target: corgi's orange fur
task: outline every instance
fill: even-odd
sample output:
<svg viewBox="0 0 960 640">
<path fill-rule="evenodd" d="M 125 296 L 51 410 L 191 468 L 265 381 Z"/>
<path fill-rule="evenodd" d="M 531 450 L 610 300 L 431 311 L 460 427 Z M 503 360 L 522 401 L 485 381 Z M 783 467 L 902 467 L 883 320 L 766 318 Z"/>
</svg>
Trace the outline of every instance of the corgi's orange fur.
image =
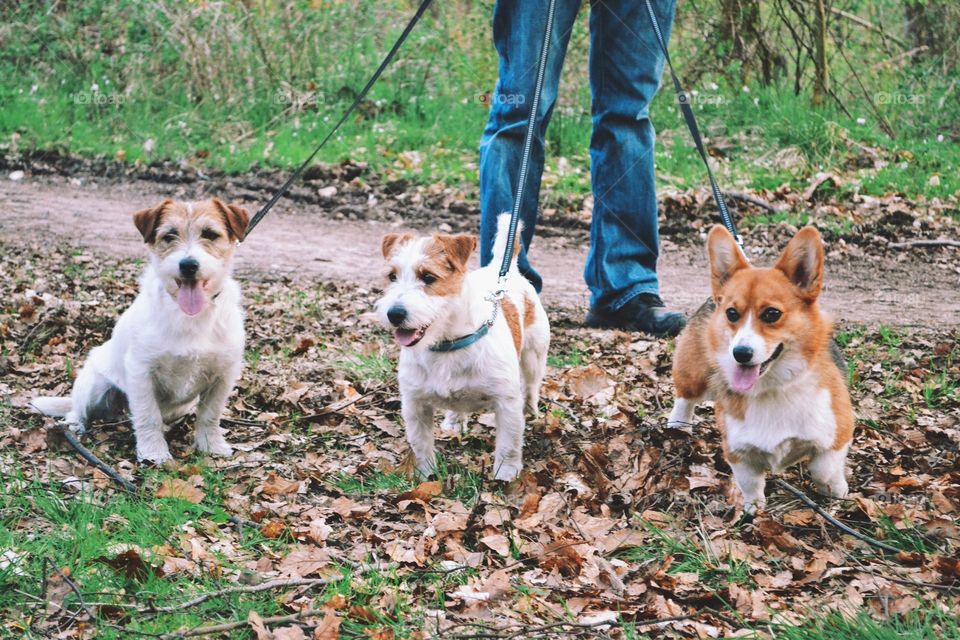
<svg viewBox="0 0 960 640">
<path fill-rule="evenodd" d="M 845 365 L 832 337 L 832 323 L 819 309 L 818 300 L 822 284 L 824 255 L 821 237 L 814 227 L 805 227 L 790 241 L 773 268 L 752 268 L 727 230 L 716 225 L 708 236 L 708 251 L 713 296 L 694 316 L 677 340 L 673 371 L 677 397 L 669 422 L 673 424 L 690 424 L 696 404 L 705 399 L 714 398 L 716 419 L 723 438 L 724 453 L 743 496 L 746 511 L 752 512 L 764 506 L 764 475 L 767 470 L 778 472 L 806 457 L 810 459 L 810 471 L 819 492 L 843 498 L 849 490 L 845 476 L 846 456 L 853 436 L 854 418 L 845 378 Z"/>
</svg>

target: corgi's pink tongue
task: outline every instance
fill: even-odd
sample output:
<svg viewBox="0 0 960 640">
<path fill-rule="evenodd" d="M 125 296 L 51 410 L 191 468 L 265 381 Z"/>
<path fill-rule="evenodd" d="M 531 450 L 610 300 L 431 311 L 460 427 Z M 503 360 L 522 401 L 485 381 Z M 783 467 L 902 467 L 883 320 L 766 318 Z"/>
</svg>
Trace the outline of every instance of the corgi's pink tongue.
<svg viewBox="0 0 960 640">
<path fill-rule="evenodd" d="M 199 281 L 182 281 L 179 285 L 177 297 L 178 304 L 182 311 L 189 316 L 194 316 L 202 311 L 205 301 L 205 297 L 202 286 Z"/>
<path fill-rule="evenodd" d="M 399 328 L 395 330 L 395 338 L 398 344 L 402 346 L 409 346 L 415 342 L 418 338 L 419 330 Z"/>
<path fill-rule="evenodd" d="M 760 365 L 749 366 L 737 365 L 734 371 L 731 382 L 732 391 L 741 392 L 749 391 L 756 383 L 759 377 L 760 371 Z"/>
</svg>

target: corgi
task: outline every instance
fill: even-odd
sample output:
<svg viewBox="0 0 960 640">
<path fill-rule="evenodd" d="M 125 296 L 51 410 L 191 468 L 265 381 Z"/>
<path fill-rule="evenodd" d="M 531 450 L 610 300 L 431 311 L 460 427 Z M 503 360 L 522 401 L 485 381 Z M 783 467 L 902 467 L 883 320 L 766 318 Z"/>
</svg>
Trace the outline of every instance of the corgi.
<svg viewBox="0 0 960 640">
<path fill-rule="evenodd" d="M 817 491 L 839 499 L 847 496 L 846 459 L 854 431 L 854 416 L 846 381 L 846 365 L 832 338 L 832 324 L 817 304 L 823 281 L 824 253 L 821 236 L 814 227 L 803 227 L 787 245 L 773 268 L 752 268 L 730 233 L 719 224 L 710 231 L 707 244 L 713 295 L 692 318 L 677 340 L 673 369 L 677 397 L 667 424 L 682 425 L 691 423 L 696 404 L 708 398 L 715 401 L 715 416 L 722 435 L 724 454 L 743 498 L 746 513 L 754 513 L 765 506 L 765 471 L 777 473 L 806 458 Z"/>
</svg>

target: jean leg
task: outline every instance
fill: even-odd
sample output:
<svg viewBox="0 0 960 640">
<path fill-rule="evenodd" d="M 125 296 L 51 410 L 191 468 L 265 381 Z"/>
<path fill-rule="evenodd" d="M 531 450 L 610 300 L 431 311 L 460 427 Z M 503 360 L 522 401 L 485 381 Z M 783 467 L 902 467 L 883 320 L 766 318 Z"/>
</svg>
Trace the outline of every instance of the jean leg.
<svg viewBox="0 0 960 640">
<path fill-rule="evenodd" d="M 658 220 L 653 155 L 655 132 L 649 117 L 649 106 L 658 88 L 665 62 L 643 0 L 603 0 L 592 3 L 590 21 L 591 40 L 590 69 L 593 132 L 590 145 L 592 185 L 594 200 L 590 250 L 583 275 L 591 293 L 591 304 L 597 308 L 616 310 L 640 293 L 659 293 L 656 269 L 659 247 Z M 670 37 L 676 0 L 651 0 L 665 38 Z"/>
<path fill-rule="evenodd" d="M 524 138 L 534 97 L 539 59 L 547 16 L 548 0 L 497 0 L 494 11 L 493 26 L 494 41 L 499 57 L 499 78 L 493 95 L 489 118 L 480 143 L 480 259 L 483 267 L 491 261 L 497 216 L 512 209 L 520 167 Z M 544 142 L 546 129 L 556 100 L 560 74 L 569 38 L 580 4 L 580 0 L 557 0 L 556 11 L 538 113 L 521 210 L 521 219 L 523 223 L 522 246 L 518 261 L 518 269 L 540 290 L 542 285 L 542 278 L 529 264 L 527 252 L 533 237 L 538 214 L 538 200 L 544 161 Z"/>
</svg>

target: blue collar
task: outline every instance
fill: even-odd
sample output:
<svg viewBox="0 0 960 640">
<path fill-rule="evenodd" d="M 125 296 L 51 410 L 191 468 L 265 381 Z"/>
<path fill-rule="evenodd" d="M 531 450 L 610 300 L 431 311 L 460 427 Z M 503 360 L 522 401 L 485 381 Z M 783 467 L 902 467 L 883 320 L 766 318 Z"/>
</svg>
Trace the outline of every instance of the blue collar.
<svg viewBox="0 0 960 640">
<path fill-rule="evenodd" d="M 447 352 L 456 351 L 467 347 L 473 344 L 485 336 L 488 332 L 492 323 L 488 321 L 483 323 L 479 329 L 473 333 L 453 340 L 443 341 L 438 342 L 430 346 L 429 350 L 433 352 Z"/>
</svg>

